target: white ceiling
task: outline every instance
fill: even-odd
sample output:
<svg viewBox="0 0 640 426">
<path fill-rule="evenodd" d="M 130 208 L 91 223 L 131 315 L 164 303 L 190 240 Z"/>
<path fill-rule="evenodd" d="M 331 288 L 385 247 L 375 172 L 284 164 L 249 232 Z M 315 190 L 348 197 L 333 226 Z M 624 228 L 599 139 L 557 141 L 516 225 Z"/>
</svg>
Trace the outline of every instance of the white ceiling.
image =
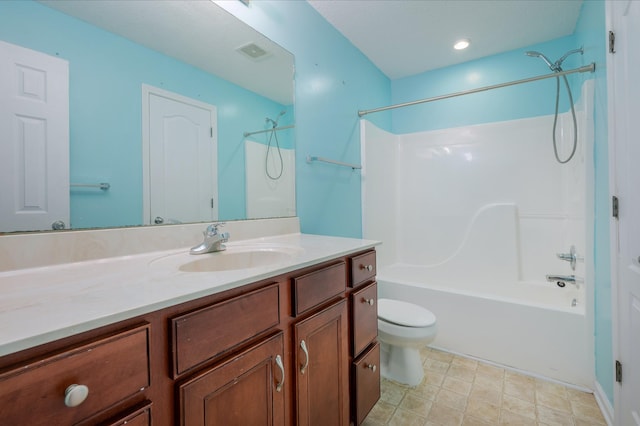
<svg viewBox="0 0 640 426">
<path fill-rule="evenodd" d="M 293 56 L 285 50 L 211 1 L 189 1 L 105 0 L 100 1 L 82 0 L 38 0 L 43 4 L 84 21 L 223 78 L 284 105 L 293 103 Z M 236 50 L 253 43 L 269 53 L 258 60 L 251 59 Z"/>
<path fill-rule="evenodd" d="M 573 33 L 583 0 L 307 0 L 317 11 L 360 50 L 389 78 L 396 79 L 447 66 L 547 41 Z M 455 51 L 451 46 L 460 38 L 471 39 L 471 46 L 463 51 Z"/>
</svg>

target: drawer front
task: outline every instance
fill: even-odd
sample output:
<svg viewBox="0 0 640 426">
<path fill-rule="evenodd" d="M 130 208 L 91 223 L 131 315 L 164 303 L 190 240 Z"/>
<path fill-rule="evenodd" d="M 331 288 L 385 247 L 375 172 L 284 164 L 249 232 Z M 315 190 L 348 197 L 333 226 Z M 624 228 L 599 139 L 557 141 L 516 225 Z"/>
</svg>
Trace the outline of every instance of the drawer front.
<svg viewBox="0 0 640 426">
<path fill-rule="evenodd" d="M 300 315 L 329 300 L 332 298 L 344 293 L 346 289 L 346 266 L 344 262 L 341 262 L 304 275 L 293 279 L 293 310 L 294 316 Z"/>
<path fill-rule="evenodd" d="M 352 293 L 351 298 L 353 319 L 352 317 L 353 338 L 352 345 L 354 358 L 371 343 L 376 338 L 378 333 L 377 320 L 377 285 L 374 281 L 374 283 L 359 290 Z"/>
<path fill-rule="evenodd" d="M 354 411 L 356 419 L 356 425 L 360 425 L 374 406 L 380 397 L 380 345 L 377 343 L 352 364 L 355 387 Z"/>
<path fill-rule="evenodd" d="M 7 372 L 0 376 L 0 394 L 2 423 L 11 424 L 47 425 L 56 424 L 75 424 L 139 392 L 150 385 L 148 353 L 149 343 L 149 325 L 143 325 L 37 361 L 28 364 Z M 75 407 L 65 406 L 65 392 L 73 384 L 87 386 L 88 394 L 85 400 Z"/>
<path fill-rule="evenodd" d="M 145 401 L 140 408 L 135 408 L 122 415 L 115 419 L 100 423 L 101 426 L 151 426 L 151 407 L 152 403 L 149 401 Z"/>
<path fill-rule="evenodd" d="M 350 258 L 350 287 L 355 287 L 365 282 L 374 278 L 376 274 L 376 251 L 372 251 Z"/>
<path fill-rule="evenodd" d="M 261 334 L 278 325 L 280 320 L 279 299 L 279 286 L 275 284 L 198 310 L 172 319 L 171 324 L 173 332 L 173 346 L 174 376 L 181 374 Z"/>
</svg>

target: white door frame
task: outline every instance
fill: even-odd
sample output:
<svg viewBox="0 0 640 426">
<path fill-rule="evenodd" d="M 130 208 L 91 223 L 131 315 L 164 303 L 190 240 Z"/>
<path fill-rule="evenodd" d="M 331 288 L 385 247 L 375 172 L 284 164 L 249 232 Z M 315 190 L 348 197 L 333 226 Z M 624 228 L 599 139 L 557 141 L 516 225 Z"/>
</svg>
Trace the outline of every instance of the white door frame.
<svg viewBox="0 0 640 426">
<path fill-rule="evenodd" d="M 153 95 L 161 96 L 175 101 L 192 105 L 212 112 L 212 124 L 214 136 L 217 132 L 216 107 L 210 104 L 172 92 L 146 84 L 142 84 L 142 149 L 143 165 L 142 169 L 143 173 L 143 224 L 148 225 L 152 224 L 150 218 L 150 117 L 150 97 Z M 217 152 L 214 152 L 213 164 L 216 165 L 214 172 L 217 173 Z"/>
</svg>

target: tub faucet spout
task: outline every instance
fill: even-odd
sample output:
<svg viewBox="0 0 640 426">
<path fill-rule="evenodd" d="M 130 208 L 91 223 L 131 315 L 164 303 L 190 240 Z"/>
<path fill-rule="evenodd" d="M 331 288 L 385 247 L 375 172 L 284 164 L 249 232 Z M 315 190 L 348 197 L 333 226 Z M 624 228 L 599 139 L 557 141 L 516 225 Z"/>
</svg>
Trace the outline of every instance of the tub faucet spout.
<svg viewBox="0 0 640 426">
<path fill-rule="evenodd" d="M 218 228 L 224 226 L 225 222 L 218 223 L 209 225 L 203 233 L 204 237 L 204 241 L 200 244 L 190 249 L 190 254 L 201 254 L 226 250 L 224 243 L 227 242 L 230 236 L 228 232 L 220 233 Z"/>
<path fill-rule="evenodd" d="M 553 275 L 549 274 L 551 275 L 546 275 L 546 280 L 550 282 L 564 283 L 562 284 L 568 283 L 574 285 L 578 288 L 580 288 L 580 283 L 581 279 L 577 279 L 575 275 Z M 562 287 L 564 286 L 563 284 Z"/>
</svg>

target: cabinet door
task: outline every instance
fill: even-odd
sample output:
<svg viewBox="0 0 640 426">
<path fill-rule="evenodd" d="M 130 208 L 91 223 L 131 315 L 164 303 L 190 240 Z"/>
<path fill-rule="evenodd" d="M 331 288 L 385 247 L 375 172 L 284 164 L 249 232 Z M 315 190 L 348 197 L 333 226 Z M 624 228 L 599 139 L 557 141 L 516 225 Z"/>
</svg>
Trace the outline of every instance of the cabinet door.
<svg viewBox="0 0 640 426">
<path fill-rule="evenodd" d="M 297 394 L 297 426 L 313 425 L 322 426 L 333 425 L 331 426 L 347 425 L 349 412 L 348 378 L 348 318 L 346 301 L 343 300 L 294 326 L 296 343 L 295 357 L 297 376 L 296 390 Z"/>
<path fill-rule="evenodd" d="M 179 386 L 180 425 L 196 425 L 255 426 L 278 425 L 284 424 L 284 390 L 282 386 L 284 382 L 283 349 L 283 334 L 279 333 L 266 341 L 250 348 L 227 361 L 207 370 Z"/>
</svg>

